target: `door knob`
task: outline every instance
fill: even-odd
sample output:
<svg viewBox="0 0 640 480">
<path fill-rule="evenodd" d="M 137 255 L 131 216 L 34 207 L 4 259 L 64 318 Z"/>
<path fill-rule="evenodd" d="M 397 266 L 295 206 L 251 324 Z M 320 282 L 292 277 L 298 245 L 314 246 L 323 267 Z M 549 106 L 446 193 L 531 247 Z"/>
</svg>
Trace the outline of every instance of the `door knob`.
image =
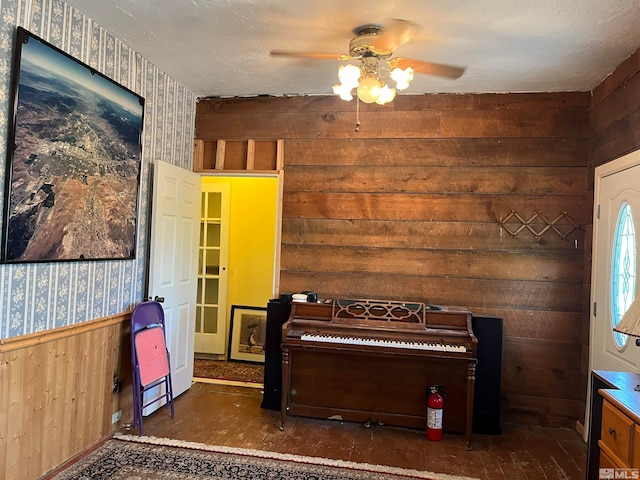
<svg viewBox="0 0 640 480">
<path fill-rule="evenodd" d="M 165 299 L 164 297 L 156 296 L 154 297 L 154 301 L 156 301 L 160 303 L 162 303 L 166 300 Z"/>
</svg>

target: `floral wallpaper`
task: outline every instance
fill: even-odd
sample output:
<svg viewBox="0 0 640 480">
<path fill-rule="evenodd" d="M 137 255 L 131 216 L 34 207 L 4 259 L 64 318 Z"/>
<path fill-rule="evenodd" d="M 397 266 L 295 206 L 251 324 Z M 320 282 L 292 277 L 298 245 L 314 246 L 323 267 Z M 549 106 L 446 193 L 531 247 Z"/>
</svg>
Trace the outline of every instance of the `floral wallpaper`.
<svg viewBox="0 0 640 480">
<path fill-rule="evenodd" d="M 6 143 L 8 123 L 13 44 L 16 26 L 21 26 L 145 98 L 142 168 L 137 235 L 136 260 L 0 265 L 0 338 L 7 338 L 65 326 L 126 311 L 143 298 L 147 268 L 147 244 L 149 217 L 149 164 L 155 161 L 162 160 L 189 170 L 193 169 L 193 146 L 196 96 L 83 14 L 60 0 L 0 0 L 0 203 L 4 201 L 4 181 L 6 173 Z"/>
</svg>

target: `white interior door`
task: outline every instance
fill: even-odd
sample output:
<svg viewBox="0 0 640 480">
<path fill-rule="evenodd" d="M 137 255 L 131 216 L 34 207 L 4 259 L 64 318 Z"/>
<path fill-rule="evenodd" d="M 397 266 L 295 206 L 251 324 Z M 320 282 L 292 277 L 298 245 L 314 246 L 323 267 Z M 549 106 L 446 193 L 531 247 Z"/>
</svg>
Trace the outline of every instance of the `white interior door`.
<svg viewBox="0 0 640 480">
<path fill-rule="evenodd" d="M 640 349 L 636 348 L 634 339 L 613 332 L 613 326 L 620 320 L 635 297 L 638 285 L 638 270 L 637 253 L 640 241 L 640 164 L 640 155 L 631 155 L 596 169 L 592 291 L 592 317 L 590 351 L 590 369 L 638 372 L 640 367 Z"/>
<path fill-rule="evenodd" d="M 639 286 L 637 254 L 640 244 L 640 150 L 596 168 L 594 182 L 594 208 L 591 301 L 591 313 L 589 363 L 590 370 L 602 370 L 638 372 L 640 367 L 640 349 L 635 346 L 635 339 L 614 332 L 613 328 L 620 320 L 635 297 Z M 589 429 L 591 378 L 589 375 L 586 405 L 585 428 L 585 440 Z"/>
<path fill-rule="evenodd" d="M 163 307 L 165 314 L 167 345 L 170 352 L 173 393 L 175 398 L 191 387 L 193 375 L 195 312 L 198 251 L 198 237 L 200 221 L 200 179 L 199 175 L 164 162 L 156 161 L 154 167 L 149 278 L 149 297 L 164 297 Z"/>
</svg>

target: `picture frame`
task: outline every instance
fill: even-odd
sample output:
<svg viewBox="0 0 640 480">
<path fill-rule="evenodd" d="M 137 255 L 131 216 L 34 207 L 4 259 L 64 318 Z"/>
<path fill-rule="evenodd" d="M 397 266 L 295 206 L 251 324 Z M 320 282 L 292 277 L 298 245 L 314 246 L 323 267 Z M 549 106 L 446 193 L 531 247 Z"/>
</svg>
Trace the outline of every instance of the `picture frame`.
<svg viewBox="0 0 640 480">
<path fill-rule="evenodd" d="M 232 305 L 228 353 L 228 360 L 255 363 L 264 363 L 265 359 L 265 354 L 264 349 L 266 337 L 266 307 L 247 306 L 239 305 Z"/>
<path fill-rule="evenodd" d="M 21 27 L 17 27 L 14 52 L 9 120 L 0 262 L 13 263 L 135 259 L 140 187 L 144 98 Z"/>
</svg>

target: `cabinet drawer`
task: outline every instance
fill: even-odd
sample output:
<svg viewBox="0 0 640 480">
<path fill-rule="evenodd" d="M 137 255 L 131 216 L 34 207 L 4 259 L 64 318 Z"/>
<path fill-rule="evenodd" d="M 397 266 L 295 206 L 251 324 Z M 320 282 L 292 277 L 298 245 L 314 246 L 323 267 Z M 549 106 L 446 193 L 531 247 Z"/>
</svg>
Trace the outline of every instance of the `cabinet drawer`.
<svg viewBox="0 0 640 480">
<path fill-rule="evenodd" d="M 627 465 L 631 464 L 632 441 L 634 429 L 634 422 L 605 399 L 603 406 L 601 436 L 601 440 L 611 451 L 615 455 Z"/>
<path fill-rule="evenodd" d="M 632 453 L 631 466 L 633 468 L 640 468 L 640 426 L 636 424 L 634 428 L 634 436 Z"/>
<path fill-rule="evenodd" d="M 615 460 L 610 457 L 605 447 L 601 449 L 599 465 L 599 468 L 611 468 L 615 469 L 620 468 L 624 468 L 624 466 L 618 465 Z"/>
</svg>

